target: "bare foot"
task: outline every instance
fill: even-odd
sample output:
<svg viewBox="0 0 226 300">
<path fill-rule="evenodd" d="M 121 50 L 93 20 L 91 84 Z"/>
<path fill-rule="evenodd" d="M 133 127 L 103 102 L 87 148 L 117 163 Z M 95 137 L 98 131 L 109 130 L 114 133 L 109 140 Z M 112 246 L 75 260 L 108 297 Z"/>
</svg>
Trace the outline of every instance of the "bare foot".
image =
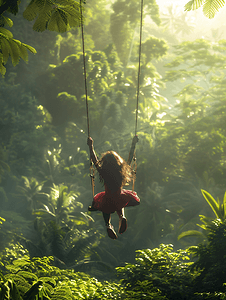
<svg viewBox="0 0 226 300">
<path fill-rule="evenodd" d="M 107 227 L 107 230 L 108 236 L 112 239 L 117 239 L 118 238 L 116 234 L 112 225 L 110 224 L 105 226 Z"/>
<path fill-rule="evenodd" d="M 121 234 L 125 232 L 127 228 L 127 219 L 124 217 L 120 218 L 119 219 L 119 228 L 118 232 Z"/>
</svg>

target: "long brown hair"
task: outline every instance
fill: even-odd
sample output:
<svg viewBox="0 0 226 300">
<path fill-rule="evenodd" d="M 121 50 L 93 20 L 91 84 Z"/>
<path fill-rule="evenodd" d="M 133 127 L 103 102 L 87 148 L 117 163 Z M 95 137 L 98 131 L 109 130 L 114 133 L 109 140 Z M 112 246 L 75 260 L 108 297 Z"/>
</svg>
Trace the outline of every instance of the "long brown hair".
<svg viewBox="0 0 226 300">
<path fill-rule="evenodd" d="M 122 188 L 122 187 L 130 182 L 134 176 L 131 168 L 127 163 L 119 154 L 114 151 L 108 151 L 103 154 L 101 158 L 98 162 L 98 169 L 100 177 L 100 181 L 105 183 L 110 190 L 114 192 L 115 191 Z"/>
</svg>

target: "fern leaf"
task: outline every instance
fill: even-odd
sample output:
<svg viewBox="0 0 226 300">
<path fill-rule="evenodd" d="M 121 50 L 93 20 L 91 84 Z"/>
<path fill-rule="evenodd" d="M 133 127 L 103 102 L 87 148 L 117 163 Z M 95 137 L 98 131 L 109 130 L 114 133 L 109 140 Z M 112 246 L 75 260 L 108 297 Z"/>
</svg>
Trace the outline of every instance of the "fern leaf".
<svg viewBox="0 0 226 300">
<path fill-rule="evenodd" d="M 56 282 L 53 278 L 49 277 L 41 277 L 38 279 L 45 283 L 48 283 L 50 286 L 55 287 L 56 286 Z"/>
<path fill-rule="evenodd" d="M 6 274 L 6 279 L 11 279 L 15 282 L 18 289 L 21 294 L 23 294 L 27 292 L 28 289 L 29 291 L 30 285 L 22 276 L 21 276 L 17 274 L 8 274 L 7 276 Z M 14 299 L 13 297 L 12 299 Z"/>
<path fill-rule="evenodd" d="M 219 10 L 221 8 L 224 6 L 225 2 L 224 0 L 206 0 L 203 6 L 203 10 L 204 16 L 205 14 L 208 18 L 212 19 L 215 15 Z"/>
<path fill-rule="evenodd" d="M 22 299 L 16 285 L 13 281 L 14 280 L 9 279 L 8 281 L 3 284 L 5 285 L 1 285 L 1 299 L 9 299 L 22 300 Z"/>
<path fill-rule="evenodd" d="M 208 204 L 209 204 L 216 216 L 216 217 L 221 219 L 220 209 L 219 205 L 216 201 L 207 191 L 203 190 L 201 190 L 202 193 Z"/>
<path fill-rule="evenodd" d="M 208 226 L 208 224 L 204 225 L 206 224 L 195 224 L 204 230 L 207 230 Z"/>
<path fill-rule="evenodd" d="M 40 298 L 35 296 L 38 296 L 39 288 L 42 284 L 42 281 L 38 280 L 40 281 L 38 281 L 32 285 L 28 291 L 24 294 L 23 299 L 26 300 L 34 299 L 37 298 L 35 299 Z"/>
<path fill-rule="evenodd" d="M 187 3 L 186 4 L 184 8 L 185 8 L 185 11 L 189 11 L 197 9 L 202 6 L 202 5 L 204 1 L 205 0 L 192 0 Z"/>
<path fill-rule="evenodd" d="M 65 286 L 60 286 L 55 289 L 53 294 L 51 295 L 51 299 L 54 300 L 59 300 L 57 299 L 66 300 L 72 299 L 72 294 L 70 288 Z"/>
<path fill-rule="evenodd" d="M 206 225 L 207 225 L 211 224 L 211 223 L 213 219 L 213 218 L 208 217 L 203 215 L 199 215 L 200 219 L 200 221 L 202 221 L 205 225 L 202 226 L 205 226 L 204 230 L 205 228 L 206 230 Z M 197 224 L 197 225 L 201 227 L 201 225 Z"/>
<path fill-rule="evenodd" d="M 16 274 L 24 278 L 27 282 L 31 284 L 32 283 L 34 282 L 32 281 L 37 281 L 38 279 L 38 277 L 34 274 L 30 272 L 24 271 L 20 271 Z"/>
<path fill-rule="evenodd" d="M 11 288 L 12 286 L 11 291 L 11 298 L 17 300 L 22 300 L 22 298 L 18 289 L 15 283 L 12 281 Z"/>
<path fill-rule="evenodd" d="M 183 232 L 178 236 L 178 240 L 179 240 L 184 237 L 193 236 L 195 236 L 204 237 L 203 233 L 199 232 L 201 231 L 193 230 L 189 230 L 184 232 Z"/>
</svg>

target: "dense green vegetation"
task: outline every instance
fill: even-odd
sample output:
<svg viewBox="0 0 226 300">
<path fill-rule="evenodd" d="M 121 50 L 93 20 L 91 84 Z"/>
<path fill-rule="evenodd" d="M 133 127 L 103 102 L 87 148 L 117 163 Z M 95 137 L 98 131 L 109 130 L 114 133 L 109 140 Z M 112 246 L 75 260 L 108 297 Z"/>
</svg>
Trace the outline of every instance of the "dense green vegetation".
<svg viewBox="0 0 226 300">
<path fill-rule="evenodd" d="M 92 200 L 89 172 L 89 156 L 87 144 L 87 127 L 81 41 L 79 3 L 74 2 L 72 11 L 70 1 L 47 2 L 45 9 L 38 0 L 13 6 L 7 1 L 1 3 L 0 36 L 0 71 L 2 75 L 0 82 L 0 299 L 182 299 L 226 299 L 225 283 L 226 209 L 225 183 L 226 167 L 225 145 L 226 141 L 225 78 L 226 40 L 202 38 L 207 33 L 193 29 L 198 19 L 192 21 L 191 12 L 179 12 L 172 5 L 163 14 L 154 0 L 144 3 L 144 21 L 142 47 L 138 126 L 139 141 L 136 152 L 138 165 L 135 188 L 141 200 L 140 206 L 127 209 L 128 229 L 116 242 L 107 237 L 101 212 L 86 212 Z M 118 0 L 111 2 L 104 0 L 83 2 L 88 96 L 91 134 L 97 154 L 113 149 L 127 159 L 134 132 L 137 82 L 140 4 L 134 0 L 129 1 Z M 186 9 L 195 9 L 203 1 L 190 1 Z M 102 191 L 103 187 L 96 176 L 95 193 Z M 219 0 L 219 6 L 208 7 L 212 15 L 222 4 Z M 118 219 L 113 215 L 113 224 L 117 230 Z"/>
</svg>

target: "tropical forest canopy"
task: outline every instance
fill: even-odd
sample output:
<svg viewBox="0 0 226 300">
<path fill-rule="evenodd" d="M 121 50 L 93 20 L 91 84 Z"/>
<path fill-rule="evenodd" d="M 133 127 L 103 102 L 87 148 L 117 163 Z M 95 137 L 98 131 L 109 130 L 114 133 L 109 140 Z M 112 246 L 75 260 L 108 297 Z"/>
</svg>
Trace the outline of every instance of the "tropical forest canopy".
<svg viewBox="0 0 226 300">
<path fill-rule="evenodd" d="M 137 208 L 127 208 L 128 230 L 115 241 L 108 238 L 101 213 L 86 210 L 93 200 L 89 172 L 90 163 L 87 142 L 86 96 L 85 92 L 81 30 L 81 8 L 83 18 L 90 130 L 97 156 L 108 150 L 114 150 L 127 159 L 134 132 L 138 81 L 138 65 L 140 30 L 140 2 L 135 0 L 98 0 L 76 2 L 72 0 L 18 2 L 2 0 L 0 4 L 0 237 L 0 299 L 145 299 L 226 299 L 225 283 L 226 215 L 226 155 L 226 91 L 225 87 L 226 59 L 225 9 L 223 0 L 211 1 L 191 0 L 182 7 L 170 2 L 168 6 L 154 0 L 144 1 L 143 28 L 139 88 L 137 166 L 135 189 L 142 202 Z M 95 174 L 95 194 L 105 189 Z M 118 229 L 118 220 L 114 214 L 111 221 Z"/>
</svg>

